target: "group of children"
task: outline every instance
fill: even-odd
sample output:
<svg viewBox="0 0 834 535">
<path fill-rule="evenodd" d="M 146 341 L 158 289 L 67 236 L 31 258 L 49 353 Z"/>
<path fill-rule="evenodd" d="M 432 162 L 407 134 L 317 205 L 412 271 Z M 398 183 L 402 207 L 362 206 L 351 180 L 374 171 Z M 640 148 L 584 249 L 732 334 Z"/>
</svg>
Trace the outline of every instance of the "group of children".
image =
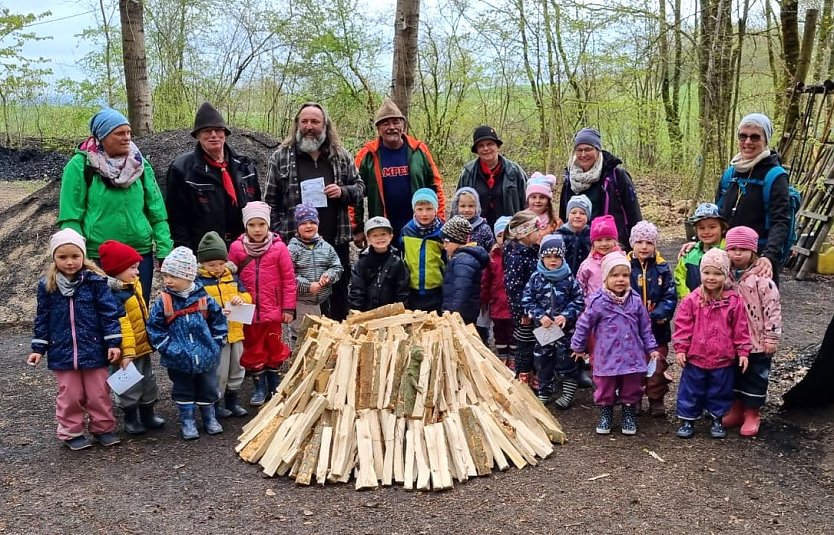
<svg viewBox="0 0 834 535">
<path fill-rule="evenodd" d="M 368 245 L 352 268 L 349 295 L 350 308 L 362 311 L 401 301 L 410 309 L 458 312 L 468 324 L 489 316 L 497 355 L 535 390 L 541 400 L 567 410 L 578 388 L 595 386 L 594 399 L 600 410 L 597 433 L 611 432 L 614 405 L 622 405 L 621 432 L 636 434 L 636 415 L 645 392 L 651 415 L 662 416 L 669 380 L 666 359 L 670 340 L 682 372 L 678 396 L 679 437 L 691 437 L 695 421 L 706 411 L 712 420 L 711 436 L 725 437 L 724 426 L 741 426 L 743 435 L 756 435 L 766 392 L 769 367 L 780 333 L 779 294 L 773 283 L 750 272 L 756 261 L 757 235 L 746 226 L 726 231 L 726 225 L 714 205 L 700 205 L 693 218 L 700 240 L 673 273 L 656 248 L 659 233 L 653 224 L 641 221 L 632 229 L 628 256 L 621 250 L 612 216 L 599 216 L 588 225 L 592 205 L 584 194 L 569 199 L 564 225 L 552 212 L 552 180 L 538 175 L 527 185 L 528 208 L 510 217 L 500 217 L 492 227 L 481 217 L 477 192 L 463 187 L 454 195 L 451 219 L 444 223 L 438 216 L 438 198 L 432 189 L 420 189 L 412 196 L 413 218 L 402 230 L 398 248 L 392 244 L 395 232 L 387 218 L 373 217 L 364 224 Z M 107 382 L 108 374 L 133 362 L 143 379 L 114 399 L 124 414 L 125 432 L 136 435 L 165 424 L 153 409 L 159 393 L 149 355 L 156 349 L 172 383 L 172 397 L 178 409 L 182 437 L 198 439 L 197 412 L 208 435 L 224 431 L 217 418 L 248 415 L 238 397 L 245 375 L 254 378 L 251 406 L 263 405 L 279 385 L 278 369 L 291 353 L 282 335 L 285 324 L 295 337 L 302 315 L 325 313 L 332 284 L 343 275 L 337 252 L 318 235 L 318 212 L 303 204 L 295 208 L 296 234 L 287 246 L 270 228 L 270 207 L 263 202 L 250 202 L 242 208 L 245 231 L 227 250 L 223 238 L 211 231 L 203 237 L 195 254 L 185 246 L 174 249 L 162 262 L 163 289 L 148 309 L 138 279 L 139 254 L 126 244 L 110 241 L 100 246 L 100 267 L 85 258 L 85 239 L 71 229 L 60 230 L 49 240 L 52 261 L 38 288 L 38 305 L 29 364 L 37 365 L 45 353 L 59 383 L 56 412 L 59 438 L 75 451 L 92 445 L 84 433 L 85 412 L 93 438 L 105 446 L 119 443 Z M 226 319 L 234 306 L 255 304 L 253 320 L 245 325 Z M 539 344 L 534 329 L 559 327 L 565 335 L 551 343 Z M 678 296 L 683 298 L 673 321 Z"/>
</svg>

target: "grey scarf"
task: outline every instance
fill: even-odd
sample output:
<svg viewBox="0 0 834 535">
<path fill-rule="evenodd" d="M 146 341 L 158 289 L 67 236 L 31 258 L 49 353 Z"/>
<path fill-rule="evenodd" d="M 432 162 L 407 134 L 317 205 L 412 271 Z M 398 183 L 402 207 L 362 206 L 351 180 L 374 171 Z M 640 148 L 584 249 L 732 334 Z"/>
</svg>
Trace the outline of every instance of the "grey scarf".
<svg viewBox="0 0 834 535">
<path fill-rule="evenodd" d="M 601 152 L 593 166 L 587 171 L 583 171 L 576 163 L 576 156 L 572 155 L 568 164 L 568 170 L 571 188 L 575 194 L 581 194 L 587 190 L 600 179 L 603 160 L 603 156 Z"/>
<path fill-rule="evenodd" d="M 195 291 L 196 287 L 195 283 L 193 281 L 190 286 L 184 290 L 180 291 L 168 290 L 172 294 L 183 298 L 187 298 L 191 293 Z"/>
<path fill-rule="evenodd" d="M 59 290 L 64 297 L 73 297 L 75 290 L 81 281 L 82 277 L 76 274 L 76 277 L 72 280 L 68 279 L 64 274 L 59 272 L 56 276 L 56 282 Z"/>
</svg>

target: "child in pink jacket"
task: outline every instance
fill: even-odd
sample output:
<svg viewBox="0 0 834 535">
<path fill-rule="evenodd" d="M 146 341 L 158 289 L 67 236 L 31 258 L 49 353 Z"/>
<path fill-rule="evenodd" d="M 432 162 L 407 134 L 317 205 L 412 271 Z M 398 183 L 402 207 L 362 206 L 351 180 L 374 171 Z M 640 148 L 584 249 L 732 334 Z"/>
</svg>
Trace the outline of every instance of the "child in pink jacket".
<svg viewBox="0 0 834 535">
<path fill-rule="evenodd" d="M 676 360 L 682 371 L 678 392 L 677 411 L 681 424 L 676 434 L 679 438 L 691 438 L 694 434 L 694 423 L 706 410 L 711 419 L 710 435 L 714 438 L 725 438 L 726 434 L 721 419 L 728 413 L 733 402 L 733 389 L 736 361 L 743 374 L 747 369 L 751 344 L 744 302 L 739 294 L 728 288 L 730 261 L 725 251 L 713 247 L 704 255 L 700 263 L 701 285 L 683 299 L 674 320 L 675 326 L 672 343 L 676 354 Z"/>
<path fill-rule="evenodd" d="M 779 290 L 771 279 L 754 274 L 750 270 L 757 262 L 758 235 L 754 229 L 744 226 L 729 229 L 726 236 L 726 249 L 731 265 L 731 278 L 734 288 L 741 296 L 746 306 L 750 337 L 752 346 L 746 373 L 735 373 L 735 400 L 730 411 L 723 419 L 723 426 L 731 428 L 741 426 L 740 432 L 741 436 L 756 436 L 760 425 L 760 409 L 765 404 L 772 356 L 776 350 L 781 334 L 781 307 Z"/>
<path fill-rule="evenodd" d="M 594 219 L 591 224 L 590 236 L 592 245 L 592 250 L 588 257 L 581 263 L 577 273 L 576 278 L 582 288 L 586 302 L 588 298 L 603 286 L 602 267 L 602 261 L 609 253 L 622 250 L 617 241 L 617 229 L 614 218 L 608 214 Z"/>
<path fill-rule="evenodd" d="M 296 306 L 296 283 L 294 270 L 289 251 L 278 234 L 270 231 L 270 206 L 260 201 L 250 201 L 242 209 L 245 233 L 231 244 L 228 259 L 237 266 L 240 279 L 253 299 L 256 309 L 252 324 L 244 326 L 243 352 L 240 363 L 249 374 L 253 376 L 255 387 L 250 403 L 254 406 L 262 405 L 279 384 L 278 369 L 291 353 L 282 338 L 282 323 L 292 323 Z"/>
</svg>

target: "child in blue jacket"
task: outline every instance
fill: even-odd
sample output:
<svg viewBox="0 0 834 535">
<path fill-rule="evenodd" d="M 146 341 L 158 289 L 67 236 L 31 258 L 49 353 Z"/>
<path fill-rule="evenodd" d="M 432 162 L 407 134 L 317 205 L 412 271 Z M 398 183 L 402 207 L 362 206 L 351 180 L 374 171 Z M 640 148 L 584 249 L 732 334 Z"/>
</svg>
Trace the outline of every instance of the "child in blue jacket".
<svg viewBox="0 0 834 535">
<path fill-rule="evenodd" d="M 187 440 L 199 438 L 195 417 L 195 405 L 199 407 L 204 425 L 209 434 L 223 433 L 223 429 L 216 418 L 215 404 L 220 398 L 216 372 L 219 362 L 221 349 L 225 343 L 228 332 L 227 320 L 219 304 L 209 296 L 202 284 L 194 282 L 197 275 L 197 260 L 191 250 L 182 246 L 174 249 L 165 259 L 160 270 L 163 274 L 164 288 L 152 307 L 147 325 L 147 333 L 152 344 L 160 352 L 160 364 L 165 367 L 172 382 L 172 396 L 179 411 L 182 436 Z"/>
<path fill-rule="evenodd" d="M 567 221 L 556 232 L 563 237 L 565 246 L 565 260 L 575 276 L 578 272 L 580 266 L 590 253 L 592 247 L 590 235 L 589 218 L 592 212 L 591 200 L 585 195 L 574 195 L 567 201 Z"/>
<path fill-rule="evenodd" d="M 49 243 L 52 261 L 38 285 L 37 304 L 32 351 L 27 360 L 29 366 L 37 366 L 46 354 L 49 369 L 55 373 L 58 386 L 58 395 L 56 401 L 57 435 L 73 451 L 91 447 L 91 441 L 84 435 L 85 415 L 89 418 L 89 430 L 95 440 L 105 446 L 117 445 L 120 441 L 114 433 L 116 425 L 107 380 L 109 374 L 108 363 L 116 363 L 120 357 L 121 331 L 118 306 L 108 286 L 106 276 L 85 256 L 86 246 L 85 239 L 73 229 L 65 229 L 53 234 Z"/>
<path fill-rule="evenodd" d="M 582 290 L 564 259 L 565 247 L 562 236 L 554 234 L 543 237 L 540 248 L 539 259 L 536 270 L 525 287 L 522 300 L 525 313 L 531 317 L 535 326 L 549 328 L 555 324 L 566 334 L 561 338 L 544 346 L 537 339 L 534 350 L 534 363 L 539 383 L 538 396 L 543 403 L 554 401 L 559 408 L 567 410 L 572 402 L 578 386 L 578 367 L 569 350 L 570 333 L 584 307 L 584 298 Z M 557 378 L 561 383 L 561 392 L 558 398 L 555 397 Z"/>
<path fill-rule="evenodd" d="M 671 340 L 671 324 L 677 301 L 677 294 L 673 271 L 657 250 L 658 230 L 653 224 L 647 221 L 640 221 L 632 229 L 630 239 L 632 250 L 627 256 L 631 266 L 631 287 L 639 294 L 651 320 L 652 332 L 658 345 L 657 350 L 660 356 L 656 361 L 655 371 L 648 379 L 645 389 L 645 394 L 649 401 L 651 415 L 657 417 L 665 416 L 664 398 L 669 390 L 670 377 L 666 374 L 667 367 L 668 344 Z"/>
<path fill-rule="evenodd" d="M 444 311 L 458 312 L 466 323 L 476 323 L 480 310 L 480 286 L 483 270 L 489 264 L 489 257 L 485 249 L 476 244 L 469 241 L 472 228 L 468 220 L 461 216 L 454 216 L 444 224 L 441 230 L 441 237 L 444 243 L 444 249 L 449 260 L 445 272 L 443 286 L 443 302 L 442 307 Z"/>
</svg>

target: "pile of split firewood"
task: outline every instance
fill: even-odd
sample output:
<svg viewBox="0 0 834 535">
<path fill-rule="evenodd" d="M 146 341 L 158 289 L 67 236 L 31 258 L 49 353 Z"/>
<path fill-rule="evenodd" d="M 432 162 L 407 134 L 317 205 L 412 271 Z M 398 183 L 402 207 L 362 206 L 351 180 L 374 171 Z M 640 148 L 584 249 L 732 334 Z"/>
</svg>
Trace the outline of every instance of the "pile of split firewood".
<svg viewBox="0 0 834 535">
<path fill-rule="evenodd" d="M 270 402 L 245 426 L 236 450 L 244 461 L 260 464 L 267 475 L 289 475 L 299 484 L 346 482 L 354 475 L 357 490 L 400 482 L 408 489 L 449 489 L 458 481 L 508 468 L 510 463 L 521 468 L 553 453 L 553 443 L 564 443 L 565 436 L 558 421 L 482 342 L 473 327 L 465 325 L 457 314 L 441 316 L 404 310 L 402 305 L 390 305 L 366 313 L 354 314 L 341 323 L 318 317 L 306 317 L 290 368 Z"/>
</svg>

